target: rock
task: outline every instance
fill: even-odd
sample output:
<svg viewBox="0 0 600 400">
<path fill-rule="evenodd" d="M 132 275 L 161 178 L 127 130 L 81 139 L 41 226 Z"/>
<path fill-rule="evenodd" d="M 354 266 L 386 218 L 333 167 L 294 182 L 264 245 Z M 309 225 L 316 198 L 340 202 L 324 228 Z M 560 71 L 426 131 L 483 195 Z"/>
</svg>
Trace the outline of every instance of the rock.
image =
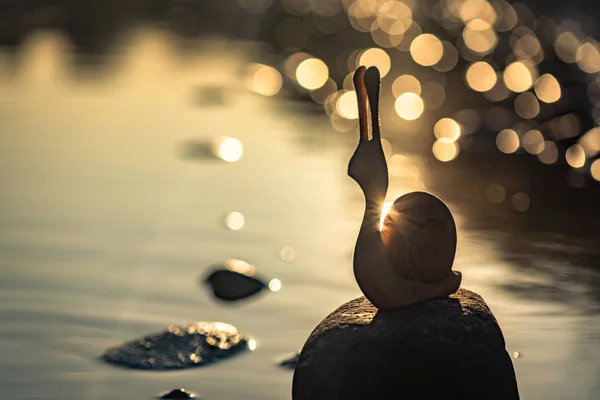
<svg viewBox="0 0 600 400">
<path fill-rule="evenodd" d="M 175 389 L 168 392 L 165 392 L 159 395 L 158 399 L 188 399 L 197 398 L 197 397 L 194 393 L 190 392 L 183 388 L 179 388 L 181 389 Z"/>
<path fill-rule="evenodd" d="M 259 277 L 255 274 L 255 268 L 251 265 L 241 260 L 233 259 L 225 260 L 224 266 L 214 270 L 203 280 L 211 289 L 212 293 L 217 299 L 230 302 L 245 299 L 258 293 L 267 288 L 267 284 Z"/>
<path fill-rule="evenodd" d="M 460 289 L 449 297 L 418 303 L 398 310 L 388 311 L 377 310 L 364 296 L 343 305 L 323 320 L 310 335 L 301 352 L 293 379 L 293 400 L 345 399 L 393 399 L 496 400 L 519 400 L 517 384 L 511 359 L 506 350 L 502 332 L 489 308 L 480 296 L 466 289 Z"/>
<path fill-rule="evenodd" d="M 288 369 L 293 370 L 295 369 L 297 364 L 299 355 L 300 354 L 297 350 L 294 354 L 287 356 L 279 361 L 278 364 L 280 367 Z"/>
<path fill-rule="evenodd" d="M 206 365 L 255 347 L 255 341 L 246 337 L 232 325 L 219 322 L 200 322 L 184 326 L 171 326 L 167 330 L 130 341 L 120 346 L 109 349 L 103 354 L 102 359 L 106 362 L 134 369 L 160 370 L 181 369 Z"/>
</svg>

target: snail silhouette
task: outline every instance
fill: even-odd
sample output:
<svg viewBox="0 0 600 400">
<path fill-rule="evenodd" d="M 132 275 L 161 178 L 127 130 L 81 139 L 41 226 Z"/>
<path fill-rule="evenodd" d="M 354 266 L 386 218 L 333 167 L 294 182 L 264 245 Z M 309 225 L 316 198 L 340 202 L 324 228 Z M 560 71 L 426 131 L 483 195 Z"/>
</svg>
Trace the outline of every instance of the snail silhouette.
<svg viewBox="0 0 600 400">
<path fill-rule="evenodd" d="M 380 137 L 378 105 L 380 81 L 380 74 L 376 67 L 367 68 L 360 66 L 353 76 L 359 111 L 359 143 L 349 163 L 348 173 L 359 185 L 365 197 L 365 211 L 355 247 L 353 263 L 354 274 L 359 287 L 370 302 L 380 309 L 388 310 L 401 308 L 416 303 L 450 295 L 458 290 L 462 279 L 461 273 L 452 270 L 457 244 L 457 234 L 454 219 L 449 209 L 437 196 L 424 192 L 411 192 L 395 200 L 380 229 L 381 210 L 388 190 L 388 171 Z M 371 135 L 369 138 L 367 100 L 370 105 Z"/>
</svg>

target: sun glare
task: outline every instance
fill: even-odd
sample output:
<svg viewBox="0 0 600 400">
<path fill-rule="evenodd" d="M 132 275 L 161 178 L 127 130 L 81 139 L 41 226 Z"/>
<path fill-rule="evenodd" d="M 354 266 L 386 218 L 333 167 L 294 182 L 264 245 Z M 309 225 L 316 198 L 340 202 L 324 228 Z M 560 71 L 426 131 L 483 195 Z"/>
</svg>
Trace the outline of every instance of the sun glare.
<svg viewBox="0 0 600 400">
<path fill-rule="evenodd" d="M 380 220 L 379 229 L 381 232 L 383 229 L 383 227 L 385 219 L 391 208 L 393 204 L 393 202 L 385 202 L 382 207 Z"/>
</svg>

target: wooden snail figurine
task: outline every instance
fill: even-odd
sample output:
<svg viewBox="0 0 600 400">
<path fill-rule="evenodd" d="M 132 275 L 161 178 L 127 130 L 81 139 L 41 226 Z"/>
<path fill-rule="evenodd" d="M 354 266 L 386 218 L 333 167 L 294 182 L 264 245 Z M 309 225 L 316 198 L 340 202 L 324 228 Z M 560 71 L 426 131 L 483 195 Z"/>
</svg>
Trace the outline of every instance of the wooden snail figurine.
<svg viewBox="0 0 600 400">
<path fill-rule="evenodd" d="M 382 208 L 388 189 L 388 170 L 380 138 L 378 107 L 380 76 L 377 68 L 360 66 L 356 71 L 353 78 L 358 101 L 360 138 L 357 148 L 349 162 L 348 173 L 361 187 L 366 201 L 365 212 L 354 252 L 354 273 L 357 283 L 368 300 L 378 308 L 387 310 L 396 309 L 420 302 L 450 295 L 458 290 L 462 278 L 461 273 L 452 270 L 456 250 L 457 238 L 456 226 L 449 208 L 436 196 L 423 192 L 408 193 L 396 199 L 384 221 L 382 230 L 379 229 Z M 369 139 L 367 98 L 371 113 L 371 137 Z"/>
</svg>

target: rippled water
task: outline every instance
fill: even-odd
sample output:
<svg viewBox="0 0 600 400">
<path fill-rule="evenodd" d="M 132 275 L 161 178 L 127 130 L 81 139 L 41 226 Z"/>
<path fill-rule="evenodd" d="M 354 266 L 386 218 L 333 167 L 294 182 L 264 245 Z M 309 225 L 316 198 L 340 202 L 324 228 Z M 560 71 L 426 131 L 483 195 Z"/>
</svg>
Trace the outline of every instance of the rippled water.
<svg viewBox="0 0 600 400">
<path fill-rule="evenodd" d="M 0 98 L 0 349 L 0 384 L 3 399 L 116 399 L 149 398 L 162 391 L 183 386 L 210 399 L 290 399 L 292 372 L 277 366 L 278 360 L 300 348 L 313 327 L 334 308 L 360 294 L 351 272 L 351 254 L 362 213 L 359 189 L 345 174 L 355 137 L 333 131 L 325 115 L 301 112 L 301 106 L 282 97 L 264 98 L 238 89 L 238 72 L 248 60 L 247 48 L 226 42 L 210 42 L 197 57 L 176 58 L 170 46 L 155 32 L 145 32 L 117 59 L 109 76 L 92 80 L 71 78 L 60 38 L 42 36 L 27 51 L 17 76 L 2 72 Z M 505 334 L 508 352 L 520 355 L 514 361 L 522 399 L 597 399 L 600 395 L 600 318 L 598 314 L 600 278 L 595 269 L 583 268 L 597 258 L 597 241 L 566 234 L 553 234 L 527 229 L 531 221 L 556 218 L 580 221 L 573 209 L 535 219 L 535 198 L 532 194 L 531 219 L 502 206 L 494 208 L 485 201 L 486 176 L 494 175 L 484 165 L 431 163 L 417 154 L 407 154 L 399 163 L 391 195 L 425 187 L 447 200 L 458 218 L 460 245 L 455 268 L 464 272 L 463 286 L 480 292 L 493 310 Z M 257 350 L 209 367 L 175 372 L 129 371 L 104 364 L 98 359 L 105 349 L 175 324 L 180 325 L 200 320 L 229 322 L 258 341 Z M 282 288 L 236 305 L 216 303 L 198 282 L 209 266 L 232 256 L 253 263 L 264 277 L 281 279 Z M 212 140 L 221 135 L 237 137 L 245 148 L 240 160 L 231 164 L 211 158 L 182 156 L 188 144 Z M 211 107 L 194 103 L 194 93 L 203 86 L 225 85 L 226 104 Z M 225 216 L 235 210 L 245 217 L 241 230 L 226 229 Z M 291 262 L 282 260 L 280 250 L 292 246 L 296 256 Z M 494 169 L 498 175 L 522 176 L 507 166 Z"/>
</svg>

